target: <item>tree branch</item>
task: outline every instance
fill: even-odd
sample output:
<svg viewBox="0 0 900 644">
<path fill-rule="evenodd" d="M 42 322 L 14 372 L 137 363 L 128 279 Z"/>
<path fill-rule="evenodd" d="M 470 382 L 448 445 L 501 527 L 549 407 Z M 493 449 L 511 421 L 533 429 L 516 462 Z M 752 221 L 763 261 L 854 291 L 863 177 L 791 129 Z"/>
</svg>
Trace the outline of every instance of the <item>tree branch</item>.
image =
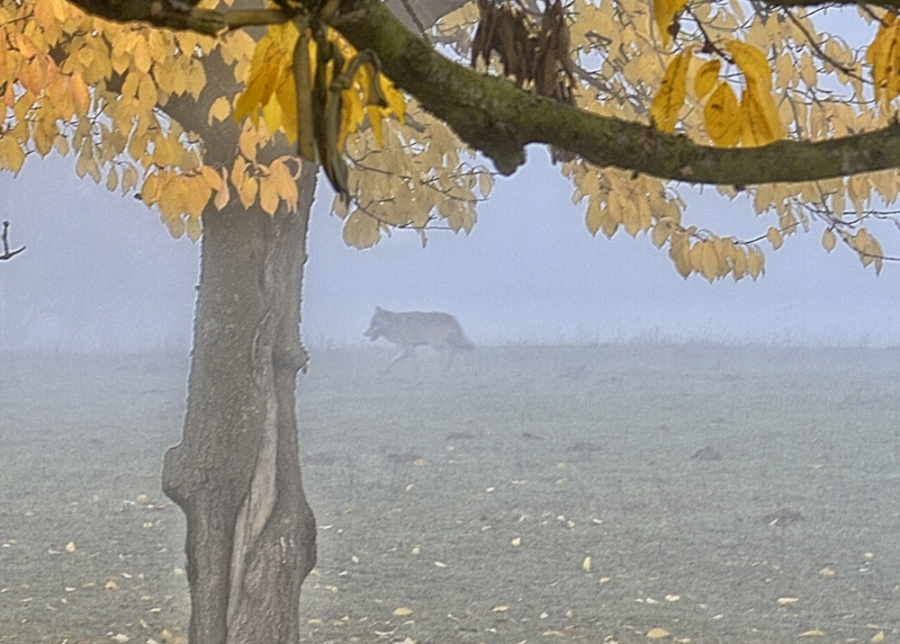
<svg viewBox="0 0 900 644">
<path fill-rule="evenodd" d="M 74 4 L 91 14 L 119 22 L 144 21 L 160 27 L 164 27 L 180 30 L 189 30 L 213 36 L 217 35 L 225 26 L 224 15 L 216 11 L 195 8 L 196 0 L 114 0 L 69 0 Z"/>
<path fill-rule="evenodd" d="M 895 122 L 877 131 L 818 142 L 782 141 L 758 148 L 718 148 L 694 143 L 684 136 L 661 133 L 650 126 L 592 114 L 519 89 L 507 80 L 478 73 L 443 57 L 426 42 L 402 26 L 380 0 L 341 0 L 340 9 L 331 21 L 359 50 L 370 49 L 378 54 L 384 71 L 397 85 L 417 98 L 423 107 L 452 127 L 466 143 L 491 158 L 501 173 L 510 174 L 525 161 L 525 145 L 532 143 L 550 144 L 569 151 L 600 167 L 613 166 L 638 173 L 691 183 L 743 186 L 762 183 L 811 181 L 900 167 L 900 124 Z M 175 0 L 71 0 L 87 10 L 117 15 L 120 6 L 125 19 L 142 19 L 173 27 L 171 14 L 184 7 Z M 186 28 L 197 29 L 185 18 Z M 771 4 L 789 0 L 763 0 Z M 218 13 L 221 25 L 227 20 Z M 159 22 L 162 15 L 168 22 Z"/>
<path fill-rule="evenodd" d="M 490 156 L 501 173 L 510 174 L 525 160 L 524 146 L 530 143 L 551 144 L 574 153 L 599 167 L 614 166 L 635 172 L 692 183 L 745 185 L 774 182 L 808 181 L 900 167 L 900 127 L 897 123 L 873 132 L 819 142 L 781 141 L 758 148 L 719 148 L 697 144 L 680 135 L 664 134 L 648 126 L 596 115 L 520 90 L 508 81 L 474 72 L 445 58 L 394 20 L 379 0 L 344 0 L 335 26 L 358 48 L 377 51 L 386 74 L 420 101 L 426 109 L 451 126 L 466 143 Z"/>
<path fill-rule="evenodd" d="M 774 7 L 779 7 L 788 8 L 792 7 L 829 6 L 856 6 L 865 5 L 871 7 L 878 7 L 890 9 L 900 9 L 900 0 L 866 0 L 863 2 L 860 0 L 761 0 L 762 4 Z"/>
<path fill-rule="evenodd" d="M 10 225 L 9 221 L 2 221 L 2 232 L 0 232 L 0 244 L 2 244 L 2 253 L 0 253 L 0 260 L 8 260 L 25 250 L 25 245 L 15 250 L 10 249 L 8 238 L 8 229 Z"/>
</svg>

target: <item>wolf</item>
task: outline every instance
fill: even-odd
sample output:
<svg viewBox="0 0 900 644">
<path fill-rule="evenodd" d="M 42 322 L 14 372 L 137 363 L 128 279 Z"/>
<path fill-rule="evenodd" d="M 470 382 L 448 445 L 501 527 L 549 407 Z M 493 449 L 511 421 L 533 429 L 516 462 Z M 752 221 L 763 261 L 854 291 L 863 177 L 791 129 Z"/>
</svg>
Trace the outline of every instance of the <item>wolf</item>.
<svg viewBox="0 0 900 644">
<path fill-rule="evenodd" d="M 452 315 L 440 312 L 393 312 L 377 307 L 368 329 L 363 335 L 373 341 L 381 337 L 397 346 L 401 349 L 385 370 L 386 372 L 399 362 L 413 356 L 417 346 L 429 346 L 435 349 L 457 352 L 473 350 L 474 346 L 466 337 L 457 319 Z"/>
</svg>

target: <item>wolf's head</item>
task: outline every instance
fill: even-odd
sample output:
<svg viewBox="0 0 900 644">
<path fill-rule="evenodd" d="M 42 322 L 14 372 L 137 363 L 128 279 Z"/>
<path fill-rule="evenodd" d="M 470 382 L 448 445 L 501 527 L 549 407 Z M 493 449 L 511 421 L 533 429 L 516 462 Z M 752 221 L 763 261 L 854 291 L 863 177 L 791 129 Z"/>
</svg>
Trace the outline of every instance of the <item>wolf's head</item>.
<svg viewBox="0 0 900 644">
<path fill-rule="evenodd" d="M 392 313 L 377 306 L 370 323 L 369 328 L 365 331 L 364 336 L 369 338 L 372 342 L 380 337 L 384 336 L 387 330 L 391 325 L 392 317 Z"/>
</svg>

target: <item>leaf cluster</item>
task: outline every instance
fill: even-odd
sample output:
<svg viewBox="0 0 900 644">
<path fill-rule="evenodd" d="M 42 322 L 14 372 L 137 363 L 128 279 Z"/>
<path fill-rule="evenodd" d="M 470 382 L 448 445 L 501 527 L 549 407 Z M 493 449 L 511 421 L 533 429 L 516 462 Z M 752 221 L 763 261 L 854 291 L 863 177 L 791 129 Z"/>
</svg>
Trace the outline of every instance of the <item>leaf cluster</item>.
<svg viewBox="0 0 900 644">
<path fill-rule="evenodd" d="M 893 216 L 874 207 L 897 199 L 895 169 L 878 176 L 864 171 L 896 167 L 897 143 L 888 108 L 900 89 L 893 18 L 883 11 L 865 11 L 864 18 L 877 21 L 878 33 L 865 53 L 819 31 L 812 12 L 804 10 L 754 10 L 749 17 L 739 2 L 656 1 L 651 15 L 640 0 L 573 0 L 549 30 L 552 42 L 530 50 L 523 44 L 538 42 L 534 25 L 524 34 L 525 14 L 499 32 L 485 28 L 480 38 L 471 6 L 444 21 L 437 30 L 471 60 L 467 45 L 478 39 L 478 59 L 487 61 L 496 51 L 505 75 L 513 76 L 528 93 L 471 79 L 394 27 L 381 4 L 370 0 L 340 0 L 335 26 L 360 49 L 375 49 L 397 84 L 420 96 L 424 107 L 454 125 L 464 141 L 480 141 L 504 171 L 522 160 L 522 145 L 540 140 L 579 150 L 584 157 L 563 167 L 588 202 L 586 220 L 591 231 L 645 233 L 668 248 L 680 272 L 688 266 L 683 250 L 671 251 L 681 238 L 702 261 L 690 260 L 691 271 L 709 277 L 757 275 L 748 262 L 764 239 L 777 248 L 789 235 L 819 223 L 878 269 L 868 223 Z M 106 183 L 132 187 L 151 175 L 188 183 L 204 176 L 210 191 L 207 207 L 228 202 L 229 190 L 236 187 L 242 204 L 253 204 L 265 192 L 268 206 L 287 203 L 291 195 L 281 183 L 298 172 L 285 160 L 276 172 L 259 155 L 277 130 L 286 131 L 285 119 L 265 112 L 279 88 L 260 73 L 255 89 L 264 118 L 240 130 L 239 162 L 214 161 L 211 173 L 198 170 L 206 159 L 197 127 L 184 127 L 167 105 L 180 97 L 198 98 L 213 45 L 166 34 L 161 50 L 153 45 L 154 36 L 129 26 L 116 33 L 95 22 L 69 32 L 60 0 L 37 0 L 7 6 L 10 19 L 0 21 L 11 52 L 27 51 L 8 72 L 6 130 L 16 136 L 0 138 L 0 161 L 19 168 L 29 145 L 77 152 L 79 172 L 100 181 L 103 166 L 122 177 Z M 473 165 L 446 163 L 447 150 L 436 151 L 437 127 L 425 121 L 384 125 L 385 150 L 368 147 L 364 121 L 328 116 L 330 141 L 346 137 L 347 188 L 356 196 L 345 212 L 351 239 L 363 246 L 380 237 L 395 222 L 417 228 L 438 215 L 466 230 L 465 218 L 419 195 L 460 193 L 460 212 L 472 213 L 482 175 Z M 685 209 L 672 180 L 714 182 L 726 196 L 746 190 L 758 214 L 777 219 L 762 225 L 769 233 L 748 240 L 686 222 Z M 539 51 L 551 51 L 556 84 L 563 79 L 580 112 L 534 98 L 539 75 L 521 81 L 530 67 L 536 71 Z M 253 66 L 254 42 L 240 31 L 221 41 L 221 55 L 239 83 Z M 46 109 L 66 100 L 52 82 L 77 84 L 79 75 L 92 94 L 86 115 Z M 323 84 L 310 83 L 310 94 L 327 85 L 341 100 L 340 114 L 367 112 L 366 96 L 357 92 L 360 108 L 343 109 L 352 99 L 331 89 L 345 67 L 326 56 Z M 386 173 L 387 158 L 401 171 L 397 182 L 371 181 L 375 198 L 362 203 L 354 169 Z M 198 205 L 185 196 L 192 190 L 175 190 L 175 199 L 157 199 L 165 218 L 191 218 Z M 407 185 L 410 203 L 423 210 L 410 217 L 392 217 L 387 210 L 400 204 L 388 190 Z M 211 104 L 207 121 L 223 127 L 234 104 L 232 94 Z M 289 63 L 261 56 L 262 66 L 282 81 Z M 726 239 L 745 256 L 743 260 L 717 246 L 716 272 L 708 244 Z M 430 159 L 427 170 L 393 156 L 394 143 L 412 159 Z M 294 46 L 291 53 L 310 57 L 310 79 L 320 72 L 308 48 Z M 228 177 L 217 189 L 211 176 Z M 62 77 L 46 62 L 46 55 L 59 67 Z"/>
<path fill-rule="evenodd" d="M 716 146 L 733 147 L 741 143 L 746 147 L 761 146 L 783 138 L 785 134 L 772 94 L 772 72 L 765 55 L 759 48 L 737 40 L 724 41 L 724 46 L 744 79 L 744 90 L 739 103 L 729 82 L 718 79 L 722 60 L 716 57 L 697 68 L 693 90 L 699 100 L 707 99 L 703 112 L 705 129 Z M 687 77 L 694 49 L 688 47 L 674 57 L 667 68 L 650 109 L 651 120 L 658 129 L 665 132 L 673 132 L 687 97 Z M 714 54 L 718 55 L 721 50 L 715 49 Z"/>
<path fill-rule="evenodd" d="M 19 3 L 0 2 L 0 95 L 7 108 L 0 145 L 0 166 L 17 173 L 30 153 L 74 155 L 76 172 L 123 194 L 136 192 L 146 205 L 156 207 L 173 236 L 200 237 L 202 215 L 225 207 L 260 208 L 269 213 L 297 207 L 297 181 L 303 168 L 298 159 L 271 153 L 277 133 L 297 139 L 298 123 L 292 68 L 299 34 L 294 24 L 283 20 L 258 42 L 241 29 L 215 39 L 188 31 L 174 32 L 140 25 L 112 23 L 86 14 L 64 0 L 29 0 Z M 479 193 L 473 179 L 479 172 L 490 184 L 490 175 L 473 165 L 445 166 L 445 155 L 434 155 L 432 145 L 422 143 L 439 124 L 429 119 L 427 128 L 380 127 L 384 118 L 394 113 L 403 119 L 406 99 L 368 63 L 353 64 L 355 49 L 331 29 L 328 41 L 335 48 L 324 66 L 323 86 L 333 87 L 338 96 L 336 148 L 357 137 L 371 137 L 390 148 L 390 154 L 376 155 L 369 149 L 359 165 L 350 158 L 346 184 L 369 185 L 355 176 L 364 169 L 381 173 L 406 149 L 414 164 L 403 189 L 387 201 L 352 202 L 344 214 L 366 207 L 357 217 L 370 219 L 379 239 L 394 219 L 384 211 L 401 209 L 405 199 L 437 205 L 436 195 L 454 193 L 454 207 L 431 207 L 399 224 L 422 229 L 443 218 L 455 230 L 470 230 Z M 311 77 L 316 76 L 317 42 L 309 42 Z M 383 108 L 368 97 L 375 91 L 388 102 Z M 363 246 L 366 239 L 348 234 L 348 241 Z M 235 125 L 235 114 L 250 117 Z M 341 76 L 354 67 L 349 78 Z"/>
</svg>

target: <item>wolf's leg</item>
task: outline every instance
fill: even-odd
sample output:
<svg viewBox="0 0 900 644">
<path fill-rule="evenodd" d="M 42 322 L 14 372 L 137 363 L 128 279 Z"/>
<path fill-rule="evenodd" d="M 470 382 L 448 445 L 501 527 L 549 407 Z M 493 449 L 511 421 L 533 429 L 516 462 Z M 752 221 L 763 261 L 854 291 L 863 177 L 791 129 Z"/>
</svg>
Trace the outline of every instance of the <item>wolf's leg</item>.
<svg viewBox="0 0 900 644">
<path fill-rule="evenodd" d="M 445 361 L 444 368 L 445 373 L 449 373 L 455 371 L 457 365 L 459 352 L 453 348 L 449 348 L 446 352 L 447 356 Z"/>
<path fill-rule="evenodd" d="M 404 360 L 415 357 L 415 351 L 414 347 L 401 347 L 401 351 L 394 357 L 386 368 L 385 367 L 384 373 L 388 373 L 398 363 Z"/>
</svg>

